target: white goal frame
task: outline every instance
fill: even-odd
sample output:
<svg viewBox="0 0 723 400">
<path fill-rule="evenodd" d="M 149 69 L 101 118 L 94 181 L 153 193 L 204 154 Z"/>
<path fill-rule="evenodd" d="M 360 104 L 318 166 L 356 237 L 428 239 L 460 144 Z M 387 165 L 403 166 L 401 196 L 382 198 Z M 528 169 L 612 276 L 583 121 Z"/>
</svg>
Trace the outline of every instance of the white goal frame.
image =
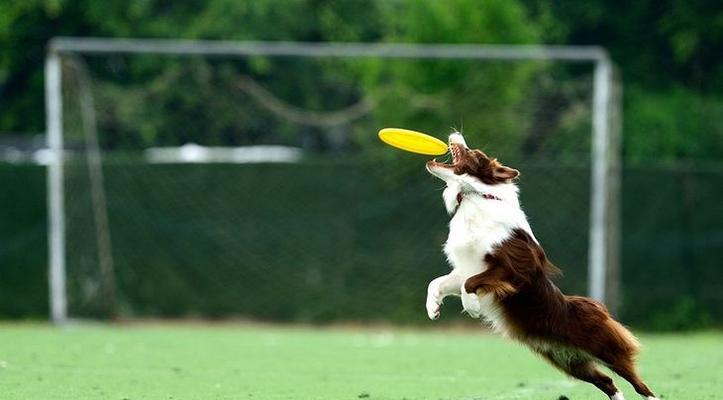
<svg viewBox="0 0 723 400">
<path fill-rule="evenodd" d="M 508 61 L 523 60 L 556 60 L 594 64 L 592 111 L 592 148 L 590 216 L 588 260 L 588 289 L 590 297 L 605 302 L 614 309 L 617 301 L 619 206 L 619 102 L 615 92 L 619 87 L 614 79 L 612 63 L 604 48 L 593 46 L 485 45 L 373 43 L 332 43 L 233 41 L 200 41 L 153 39 L 74 38 L 52 38 L 48 46 L 45 64 L 45 94 L 47 141 L 51 156 L 47 168 L 48 214 L 48 253 L 50 313 L 53 323 L 62 324 L 68 321 L 66 290 L 63 153 L 62 98 L 62 73 L 61 62 L 63 55 L 112 53 L 119 54 L 138 53 L 183 56 L 201 55 L 210 56 L 271 56 L 420 59 L 452 59 Z"/>
</svg>

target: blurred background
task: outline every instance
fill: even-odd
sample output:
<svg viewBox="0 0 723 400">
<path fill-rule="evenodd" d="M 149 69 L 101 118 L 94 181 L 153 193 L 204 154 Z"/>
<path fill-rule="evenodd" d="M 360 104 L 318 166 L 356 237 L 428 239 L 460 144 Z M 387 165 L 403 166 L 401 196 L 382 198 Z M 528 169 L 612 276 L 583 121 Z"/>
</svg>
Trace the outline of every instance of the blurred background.
<svg viewBox="0 0 723 400">
<path fill-rule="evenodd" d="M 72 318 L 203 318 L 312 323 L 348 322 L 418 324 L 425 320 L 424 301 L 428 281 L 448 271 L 441 249 L 448 222 L 441 203 L 441 185 L 422 170 L 426 158 L 385 148 L 375 139 L 379 128 L 398 125 L 443 137 L 453 129 L 462 129 L 469 142 L 521 170 L 521 200 L 537 234 L 554 262 L 566 272 L 559 284 L 569 293 L 586 294 L 589 219 L 593 64 L 558 61 L 386 60 L 375 58 L 329 58 L 136 55 L 107 53 L 91 55 L 67 54 L 62 63 L 67 241 L 68 310 Z M 597 45 L 607 50 L 615 68 L 614 121 L 620 135 L 619 225 L 612 276 L 615 312 L 627 324 L 647 330 L 683 330 L 721 326 L 723 314 L 723 3 L 707 0 L 546 2 L 537 0 L 361 1 L 290 0 L 286 1 L 0 0 L 0 319 L 44 319 L 48 318 L 46 149 L 43 66 L 49 41 L 56 36 L 326 42 Z M 461 322 L 458 303 L 449 300 L 443 321 Z"/>
</svg>

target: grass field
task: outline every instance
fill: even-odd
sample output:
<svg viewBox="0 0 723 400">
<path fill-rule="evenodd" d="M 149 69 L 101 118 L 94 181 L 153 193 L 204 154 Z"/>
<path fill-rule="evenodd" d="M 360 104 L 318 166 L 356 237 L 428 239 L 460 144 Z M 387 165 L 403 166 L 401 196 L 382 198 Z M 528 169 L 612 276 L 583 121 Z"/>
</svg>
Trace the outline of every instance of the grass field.
<svg viewBox="0 0 723 400">
<path fill-rule="evenodd" d="M 46 325 L 0 324 L 0 399 L 264 399 L 342 400 L 347 399 L 557 399 L 564 395 L 571 399 L 605 399 L 591 386 L 568 379 L 519 346 L 481 331 L 349 329 L 324 329 L 235 325 L 207 326 L 172 325 L 88 326 L 57 329 Z M 708 332 L 682 335 L 640 335 L 645 348 L 640 361 L 641 373 L 653 389 L 665 399 L 723 399 L 723 333 Z M 629 400 L 638 398 L 625 382 L 615 379 Z"/>
</svg>

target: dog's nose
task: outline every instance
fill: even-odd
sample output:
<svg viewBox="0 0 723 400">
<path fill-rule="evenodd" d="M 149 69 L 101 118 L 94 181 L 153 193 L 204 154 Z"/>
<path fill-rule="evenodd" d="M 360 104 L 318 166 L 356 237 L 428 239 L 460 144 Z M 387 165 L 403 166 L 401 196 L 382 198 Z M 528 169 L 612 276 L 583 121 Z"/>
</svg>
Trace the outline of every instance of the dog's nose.
<svg viewBox="0 0 723 400">
<path fill-rule="evenodd" d="M 465 148 L 467 147 L 466 143 L 462 134 L 458 132 L 453 132 L 455 133 L 450 134 L 448 140 L 449 144 L 456 144 L 464 146 Z"/>
</svg>

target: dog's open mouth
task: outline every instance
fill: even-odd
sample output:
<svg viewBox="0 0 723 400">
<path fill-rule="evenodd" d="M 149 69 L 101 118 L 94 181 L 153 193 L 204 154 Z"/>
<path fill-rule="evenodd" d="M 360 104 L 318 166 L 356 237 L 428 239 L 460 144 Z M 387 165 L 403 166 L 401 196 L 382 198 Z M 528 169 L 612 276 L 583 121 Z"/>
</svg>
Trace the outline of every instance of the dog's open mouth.
<svg viewBox="0 0 723 400">
<path fill-rule="evenodd" d="M 461 145 L 454 143 L 450 143 L 449 145 L 449 149 L 452 156 L 452 164 L 455 165 L 461 160 L 463 150 Z"/>
<path fill-rule="evenodd" d="M 436 158 L 429 162 L 428 164 L 442 167 L 451 168 L 455 167 L 461 160 L 463 155 L 464 149 L 462 145 L 455 143 L 450 143 L 448 147 L 449 147 L 449 154 L 451 155 L 451 159 L 449 161 L 441 162 L 437 161 Z"/>
</svg>

